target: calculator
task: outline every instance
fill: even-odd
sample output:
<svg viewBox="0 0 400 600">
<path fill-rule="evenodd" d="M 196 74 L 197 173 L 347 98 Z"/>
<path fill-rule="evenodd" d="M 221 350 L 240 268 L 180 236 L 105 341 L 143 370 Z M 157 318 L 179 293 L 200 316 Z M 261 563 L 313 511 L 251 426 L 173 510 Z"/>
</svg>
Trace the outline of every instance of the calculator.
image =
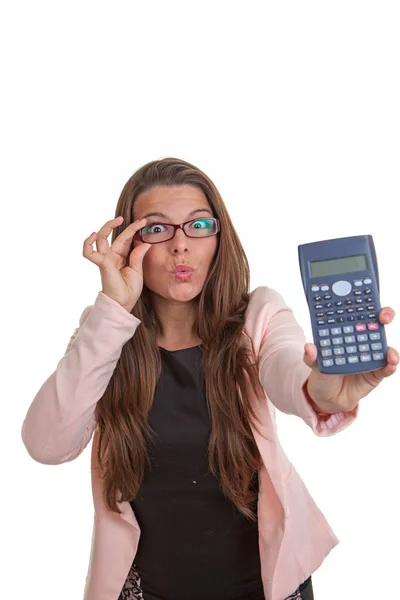
<svg viewBox="0 0 400 600">
<path fill-rule="evenodd" d="M 349 374 L 376 370 L 387 365 L 387 344 L 384 326 L 379 321 L 379 313 L 381 309 L 379 294 L 379 275 L 374 243 L 371 235 L 362 235 L 325 240 L 298 245 L 298 255 L 303 286 L 310 313 L 314 343 L 318 350 L 317 361 L 320 372 L 334 374 Z"/>
</svg>

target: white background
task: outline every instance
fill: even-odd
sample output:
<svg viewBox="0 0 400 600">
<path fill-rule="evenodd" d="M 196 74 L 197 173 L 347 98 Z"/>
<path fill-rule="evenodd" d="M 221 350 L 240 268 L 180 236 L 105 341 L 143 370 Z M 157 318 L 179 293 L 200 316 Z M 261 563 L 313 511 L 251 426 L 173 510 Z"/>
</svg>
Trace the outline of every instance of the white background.
<svg viewBox="0 0 400 600">
<path fill-rule="evenodd" d="M 1 505 L 2 598 L 75 600 L 82 597 L 89 556 L 93 514 L 90 481 L 90 445 L 76 461 L 58 466 L 44 466 L 30 459 L 19 434 L 29 404 L 62 356 L 85 306 L 93 303 L 101 286 L 98 268 L 82 257 L 83 240 L 114 216 L 115 205 L 125 182 L 138 167 L 151 160 L 173 155 L 194 163 L 212 178 L 224 198 L 251 265 L 251 288 L 267 284 L 282 293 L 311 342 L 311 328 L 298 265 L 297 244 L 337 237 L 371 233 L 377 250 L 382 304 L 399 310 L 399 160 L 400 156 L 399 7 L 396 1 L 276 2 L 113 2 L 95 1 L 43 2 L 3 2 L 0 21 L 1 67 L 1 113 L 2 319 L 3 411 L 1 443 L 2 494 Z M 280 438 L 287 453 L 341 542 L 313 575 L 315 600 L 395 598 L 399 588 L 399 381 L 398 372 L 361 402 L 359 420 L 340 434 L 318 439 L 300 418 L 278 413 Z M 387 329 L 388 344 L 400 350 L 399 316 Z"/>
</svg>

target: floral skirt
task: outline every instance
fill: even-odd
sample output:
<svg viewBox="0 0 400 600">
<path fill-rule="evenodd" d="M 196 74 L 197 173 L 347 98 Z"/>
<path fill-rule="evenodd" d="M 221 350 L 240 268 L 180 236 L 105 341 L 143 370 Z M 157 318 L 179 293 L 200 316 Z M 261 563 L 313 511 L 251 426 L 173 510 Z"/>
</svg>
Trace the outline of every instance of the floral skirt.
<svg viewBox="0 0 400 600">
<path fill-rule="evenodd" d="M 120 594 L 117 600 L 145 600 L 140 584 L 140 577 L 135 564 L 133 564 L 129 572 Z M 289 596 L 284 600 L 314 600 L 311 576 L 307 579 Z"/>
</svg>

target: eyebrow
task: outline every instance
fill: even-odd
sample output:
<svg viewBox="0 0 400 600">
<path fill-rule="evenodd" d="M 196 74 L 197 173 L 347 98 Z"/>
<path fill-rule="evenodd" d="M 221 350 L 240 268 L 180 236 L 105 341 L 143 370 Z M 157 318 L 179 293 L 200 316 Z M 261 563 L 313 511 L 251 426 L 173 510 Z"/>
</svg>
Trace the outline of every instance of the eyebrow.
<svg viewBox="0 0 400 600">
<path fill-rule="evenodd" d="M 142 218 L 147 218 L 153 216 L 161 217 L 167 219 L 169 219 L 169 217 L 163 213 L 159 212 L 150 212 L 142 216 Z M 190 212 L 187 216 L 192 216 L 200 212 L 208 212 L 212 217 L 213 215 L 212 211 L 206 208 L 202 208 L 200 209 L 196 209 Z"/>
</svg>

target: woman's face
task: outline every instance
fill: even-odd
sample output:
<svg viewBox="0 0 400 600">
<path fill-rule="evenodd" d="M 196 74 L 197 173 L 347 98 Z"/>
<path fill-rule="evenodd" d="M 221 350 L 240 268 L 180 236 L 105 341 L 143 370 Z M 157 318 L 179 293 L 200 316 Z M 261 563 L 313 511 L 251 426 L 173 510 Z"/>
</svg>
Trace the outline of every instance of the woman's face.
<svg viewBox="0 0 400 600">
<path fill-rule="evenodd" d="M 189 301 L 196 297 L 201 292 L 217 247 L 217 235 L 203 238 L 196 238 L 188 237 L 183 230 L 178 229 L 172 239 L 152 245 L 147 252 L 143 261 L 143 272 L 144 284 L 153 292 L 166 299 L 181 301 Z M 134 220 L 145 217 L 147 218 L 146 226 L 160 222 L 179 224 L 196 218 L 201 219 L 213 216 L 212 210 L 205 195 L 199 188 L 189 186 L 161 186 L 142 193 L 136 199 L 134 207 Z M 173 272 L 174 268 L 181 263 L 186 264 L 194 269 L 193 274 L 185 281 L 180 280 Z M 147 213 L 160 212 L 162 215 L 146 217 Z M 135 240 L 134 247 L 144 242 Z"/>
</svg>

